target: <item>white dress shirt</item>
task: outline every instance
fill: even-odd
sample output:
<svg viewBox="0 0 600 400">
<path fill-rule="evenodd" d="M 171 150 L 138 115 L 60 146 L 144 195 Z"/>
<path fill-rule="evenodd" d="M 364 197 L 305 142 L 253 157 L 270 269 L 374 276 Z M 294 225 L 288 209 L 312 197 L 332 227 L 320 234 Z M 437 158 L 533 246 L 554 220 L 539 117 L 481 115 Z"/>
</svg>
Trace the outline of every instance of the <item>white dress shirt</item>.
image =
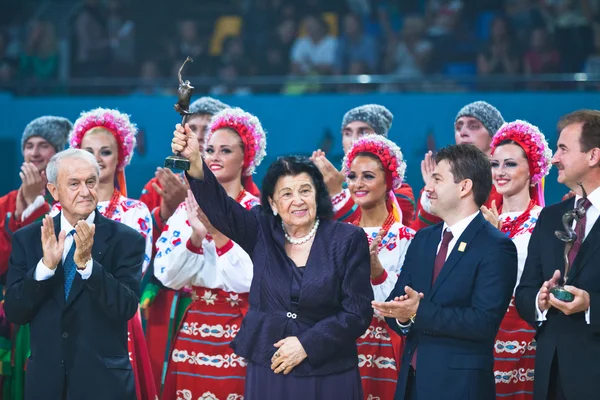
<svg viewBox="0 0 600 400">
<path fill-rule="evenodd" d="M 440 241 L 437 248 L 436 254 L 438 253 L 441 246 L 442 241 L 444 232 L 449 231 L 452 233 L 453 237 L 448 246 L 448 250 L 446 256 L 446 260 L 451 253 L 455 245 L 462 234 L 468 226 L 475 218 L 481 211 L 477 211 L 477 212 L 457 222 L 452 226 L 448 226 L 446 222 L 444 222 L 442 233 L 440 237 Z"/>
<path fill-rule="evenodd" d="M 477 212 L 457 222 L 453 226 L 448 226 L 446 222 L 444 222 L 442 233 L 440 237 L 440 241 L 438 244 L 436 254 L 439 252 L 441 245 L 444 232 L 448 230 L 452 233 L 453 237 L 448 246 L 448 250 L 446 256 L 446 260 L 447 260 L 459 238 L 469 225 L 481 211 L 477 211 Z M 399 321 L 397 321 L 399 326 L 404 329 L 408 328 L 412 323 L 411 321 L 407 324 L 403 324 Z"/>
<path fill-rule="evenodd" d="M 600 215 L 600 188 L 597 188 L 587 196 L 591 204 L 586 213 L 586 221 L 584 242 Z M 548 310 L 541 311 L 538 305 L 539 292 L 535 299 L 536 315 L 536 320 L 540 322 L 545 321 Z M 587 323 L 590 324 L 590 310 L 589 306 L 585 313 L 585 318 Z M 577 201 L 583 197 L 576 195 L 574 204 L 577 204 Z M 575 229 L 576 221 L 573 221 L 572 229 Z"/>
<path fill-rule="evenodd" d="M 74 242 L 74 238 L 70 233 L 74 228 L 66 219 L 63 212 L 61 215 L 60 220 L 61 231 L 65 231 L 67 234 L 65 238 L 62 259 L 63 264 L 65 259 L 71 248 Z M 37 264 L 34 276 L 35 280 L 42 281 L 49 279 L 55 275 L 56 269 L 49 269 L 43 262 L 43 257 Z M 76 271 L 80 274 L 82 279 L 86 280 L 91 276 L 93 263 L 90 263 L 83 269 L 76 268 Z M 84 220 L 90 225 L 92 224 L 95 218 L 95 210 Z"/>
</svg>

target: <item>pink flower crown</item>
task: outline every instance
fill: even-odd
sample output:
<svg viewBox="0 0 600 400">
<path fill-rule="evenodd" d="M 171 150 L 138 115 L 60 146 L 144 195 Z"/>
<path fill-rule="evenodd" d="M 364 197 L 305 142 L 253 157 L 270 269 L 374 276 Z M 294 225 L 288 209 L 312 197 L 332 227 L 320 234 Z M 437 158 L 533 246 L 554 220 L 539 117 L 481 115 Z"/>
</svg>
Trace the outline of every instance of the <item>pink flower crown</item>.
<svg viewBox="0 0 600 400">
<path fill-rule="evenodd" d="M 253 174 L 266 155 L 266 134 L 260 122 L 257 117 L 239 108 L 227 108 L 214 115 L 209 123 L 205 147 L 208 143 L 213 133 L 218 130 L 224 128 L 228 128 L 233 130 L 238 133 L 243 143 L 244 149 L 244 161 L 242 175 L 249 176 Z"/>
<path fill-rule="evenodd" d="M 400 149 L 395 143 L 380 135 L 374 134 L 370 134 L 358 139 L 344 158 L 343 163 L 343 173 L 348 176 L 351 168 L 351 164 L 356 156 L 360 153 L 366 152 L 371 153 L 377 156 L 381 162 L 387 176 L 391 173 L 391 189 L 396 190 L 402 185 L 406 169 L 406 163 L 403 158 L 403 155 Z"/>
<path fill-rule="evenodd" d="M 118 170 L 123 170 L 131 161 L 136 143 L 137 126 L 130 121 L 129 116 L 114 109 L 98 108 L 87 112 L 82 112 L 80 116 L 76 121 L 69 137 L 69 143 L 72 148 L 81 148 L 82 140 L 86 133 L 92 129 L 98 127 L 103 128 L 111 132 L 114 136 L 117 142 L 118 148 Z"/>
<path fill-rule="evenodd" d="M 545 137 L 536 126 L 522 120 L 517 120 L 502 125 L 493 138 L 490 146 L 493 154 L 500 143 L 506 140 L 512 140 L 518 143 L 522 147 L 526 154 L 528 160 L 530 171 L 532 184 L 539 184 L 543 178 L 548 175 L 551 166 L 552 152 L 550 149 Z"/>
</svg>

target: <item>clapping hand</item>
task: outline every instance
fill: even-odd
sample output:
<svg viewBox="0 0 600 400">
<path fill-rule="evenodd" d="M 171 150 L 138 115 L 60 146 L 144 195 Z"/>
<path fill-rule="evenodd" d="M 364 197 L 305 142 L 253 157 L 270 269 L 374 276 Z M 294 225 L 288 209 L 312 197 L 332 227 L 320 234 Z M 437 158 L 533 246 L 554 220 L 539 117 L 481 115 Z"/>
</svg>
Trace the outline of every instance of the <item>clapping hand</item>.
<svg viewBox="0 0 600 400">
<path fill-rule="evenodd" d="M 281 340 L 273 345 L 278 349 L 274 354 L 271 361 L 272 361 L 271 369 L 277 374 L 282 373 L 285 375 L 289 374 L 295 366 L 299 365 L 307 356 L 307 354 L 297 337 L 293 336 Z"/>
<path fill-rule="evenodd" d="M 205 238 L 208 231 L 206 227 L 202 222 L 199 217 L 200 208 L 191 190 L 188 190 L 186 200 L 185 198 L 185 203 L 189 222 L 192 229 L 192 234 L 190 239 L 193 245 L 197 247 L 200 247 L 204 238 Z"/>
<path fill-rule="evenodd" d="M 428 184 L 435 169 L 436 165 L 435 159 L 434 159 L 432 151 L 428 151 L 425 155 L 424 159 L 421 162 L 421 166 L 422 178 L 426 186 Z"/>
<path fill-rule="evenodd" d="M 391 301 L 385 302 L 372 301 L 372 306 L 379 315 L 389 318 L 393 318 L 401 322 L 408 321 L 417 311 L 420 300 L 424 297 L 424 293 L 417 292 L 408 286 L 405 286 L 405 295 L 397 297 Z"/>
<path fill-rule="evenodd" d="M 152 185 L 155 190 L 161 197 L 160 216 L 163 221 L 168 220 L 172 215 L 180 204 L 185 201 L 188 187 L 187 183 L 179 176 L 175 174 L 168 168 L 158 168 L 155 175 L 158 180 L 159 184 L 153 183 Z"/>
<path fill-rule="evenodd" d="M 57 265 L 61 262 L 62 258 L 66 233 L 65 231 L 61 231 L 57 239 L 55 231 L 53 218 L 48 215 L 46 215 L 43 220 L 41 228 L 41 237 L 43 253 L 43 264 L 48 268 L 52 270 L 56 269 Z"/>
<path fill-rule="evenodd" d="M 22 181 L 21 189 L 21 194 L 27 205 L 32 204 L 38 196 L 42 194 L 46 183 L 45 172 L 39 172 L 33 163 L 26 162 L 22 164 L 21 171 L 19 174 Z"/>
<path fill-rule="evenodd" d="M 76 232 L 73 236 L 76 247 L 74 255 L 74 261 L 78 269 L 85 269 L 85 264 L 93 258 L 91 254 L 94 240 L 95 224 L 88 225 L 86 221 L 81 220 L 76 223 L 75 228 Z"/>
<path fill-rule="evenodd" d="M 499 229 L 501 229 L 501 222 L 499 218 L 499 213 L 496 206 L 496 202 L 497 201 L 493 200 L 491 206 L 492 207 L 488 209 L 485 205 L 482 205 L 480 209 L 485 219 L 489 222 L 495 227 Z"/>
<path fill-rule="evenodd" d="M 343 183 L 345 180 L 344 174 L 337 170 L 333 165 L 326 157 L 325 153 L 321 149 L 314 151 L 310 159 L 317 167 L 322 174 L 330 195 L 333 196 L 341 192 Z"/>
<path fill-rule="evenodd" d="M 382 229 L 378 233 L 374 240 L 371 243 L 369 248 L 370 254 L 371 275 L 371 279 L 374 279 L 380 276 L 384 273 L 384 269 L 379 259 L 379 247 L 381 244 L 383 236 L 386 234 L 386 231 Z"/>
</svg>

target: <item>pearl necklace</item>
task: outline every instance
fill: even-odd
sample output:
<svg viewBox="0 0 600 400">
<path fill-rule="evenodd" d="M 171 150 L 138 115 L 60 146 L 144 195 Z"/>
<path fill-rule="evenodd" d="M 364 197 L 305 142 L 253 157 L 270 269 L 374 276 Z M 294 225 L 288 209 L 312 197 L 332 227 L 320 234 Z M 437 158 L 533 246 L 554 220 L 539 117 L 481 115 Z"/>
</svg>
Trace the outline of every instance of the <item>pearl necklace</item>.
<svg viewBox="0 0 600 400">
<path fill-rule="evenodd" d="M 307 242 L 312 239 L 315 235 L 319 225 L 319 219 L 316 219 L 316 220 L 310 232 L 305 236 L 301 238 L 293 238 L 288 235 L 282 220 L 282 229 L 283 229 L 286 241 L 293 245 L 298 245 L 303 244 Z"/>
</svg>

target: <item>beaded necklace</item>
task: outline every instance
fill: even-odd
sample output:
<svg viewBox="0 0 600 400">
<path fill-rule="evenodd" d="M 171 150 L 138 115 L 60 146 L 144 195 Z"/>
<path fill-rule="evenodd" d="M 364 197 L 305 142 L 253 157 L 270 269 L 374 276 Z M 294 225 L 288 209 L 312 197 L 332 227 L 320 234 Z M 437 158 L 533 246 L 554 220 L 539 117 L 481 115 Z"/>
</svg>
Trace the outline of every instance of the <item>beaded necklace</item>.
<svg viewBox="0 0 600 400">
<path fill-rule="evenodd" d="M 392 212 L 390 212 L 386 218 L 381 228 L 384 232 L 383 236 L 382 234 L 382 239 L 387 236 L 389 230 L 394 223 L 395 221 L 394 217 Z M 350 223 L 360 227 L 360 223 L 361 221 L 362 215 Z M 378 252 L 380 252 L 382 247 L 383 247 L 381 243 L 378 248 Z"/>
<path fill-rule="evenodd" d="M 112 219 L 112 217 L 117 208 L 120 197 L 120 192 L 116 189 L 115 189 L 112 196 L 108 206 L 104 212 L 102 213 L 104 217 L 109 218 L 107 219 Z"/>
</svg>

